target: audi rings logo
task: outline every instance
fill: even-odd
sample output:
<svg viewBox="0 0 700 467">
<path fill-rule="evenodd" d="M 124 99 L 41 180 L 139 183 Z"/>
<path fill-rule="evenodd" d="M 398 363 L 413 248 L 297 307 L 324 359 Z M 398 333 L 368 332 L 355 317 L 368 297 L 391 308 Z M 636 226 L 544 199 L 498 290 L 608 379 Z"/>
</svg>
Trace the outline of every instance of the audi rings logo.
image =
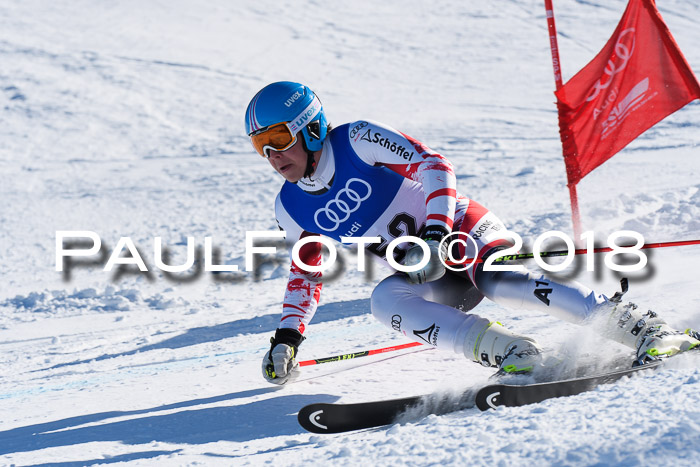
<svg viewBox="0 0 700 467">
<path fill-rule="evenodd" d="M 614 53 L 608 61 L 604 70 L 604 76 L 596 81 L 590 90 L 586 102 L 589 102 L 597 98 L 601 90 L 607 89 L 613 81 L 614 76 L 625 69 L 635 49 L 635 28 L 629 28 L 622 31 L 619 35 L 614 48 Z M 606 75 L 608 80 L 602 82 Z"/>
<path fill-rule="evenodd" d="M 401 331 L 401 326 L 402 318 L 400 315 L 396 314 L 391 317 L 391 326 L 394 330 L 399 331 Z"/>
<path fill-rule="evenodd" d="M 350 134 L 350 138 L 354 138 L 362 128 L 366 127 L 369 123 L 365 121 L 361 121 L 352 129 Z"/>
<path fill-rule="evenodd" d="M 351 213 L 357 211 L 360 207 L 361 203 L 369 198 L 372 192 L 371 186 L 366 181 L 356 178 L 352 178 L 347 181 L 345 186 L 336 194 L 335 198 L 327 203 L 324 207 L 319 209 L 315 212 L 314 219 L 317 226 L 323 230 L 329 232 L 337 230 L 342 223 L 349 219 Z"/>
</svg>

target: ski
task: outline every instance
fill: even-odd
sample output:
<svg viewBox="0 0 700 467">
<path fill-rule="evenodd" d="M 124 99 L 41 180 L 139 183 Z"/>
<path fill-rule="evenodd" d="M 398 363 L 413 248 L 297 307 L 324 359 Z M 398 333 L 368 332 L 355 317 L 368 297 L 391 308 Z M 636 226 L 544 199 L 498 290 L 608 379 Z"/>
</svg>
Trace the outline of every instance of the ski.
<svg viewBox="0 0 700 467">
<path fill-rule="evenodd" d="M 575 378 L 564 380 L 523 385 L 495 384 L 483 387 L 477 391 L 475 402 L 477 407 L 483 411 L 496 408 L 500 406 L 513 407 L 536 403 L 553 398 L 570 396 L 594 389 L 600 385 L 610 383 L 637 372 L 655 368 L 662 364 L 664 360 L 657 360 L 646 364 L 622 370 L 615 371 L 592 376 Z"/>
<path fill-rule="evenodd" d="M 298 421 L 303 428 L 312 433 L 338 433 L 382 426 L 390 424 L 402 413 L 419 403 L 423 396 L 413 396 L 404 398 L 388 400 L 348 404 L 316 403 L 305 406 L 298 412 Z"/>
<path fill-rule="evenodd" d="M 478 388 L 469 388 L 456 396 L 434 394 L 423 396 L 416 396 L 387 400 L 347 404 L 317 403 L 305 406 L 298 412 L 298 421 L 303 428 L 312 433 L 337 433 L 384 426 L 401 420 L 402 415 L 408 414 L 412 420 L 431 414 L 443 414 L 469 408 L 476 406 L 483 411 L 503 406 L 513 407 L 540 402 L 552 398 L 569 396 L 588 391 L 602 384 L 610 383 L 637 372 L 657 368 L 665 360 L 657 360 L 640 366 L 588 376 L 555 381 L 522 385 L 491 384 Z"/>
<path fill-rule="evenodd" d="M 696 348 L 689 351 L 651 361 L 641 365 L 591 376 L 583 376 L 569 379 L 523 385 L 496 384 L 485 386 L 478 390 L 475 401 L 476 406 L 483 411 L 496 408 L 500 406 L 513 407 L 541 402 L 547 399 L 575 395 L 593 389 L 602 384 L 613 382 L 636 372 L 656 368 L 674 356 L 700 353 L 700 348 Z M 686 332 L 699 340 L 700 334 L 689 328 Z"/>
</svg>

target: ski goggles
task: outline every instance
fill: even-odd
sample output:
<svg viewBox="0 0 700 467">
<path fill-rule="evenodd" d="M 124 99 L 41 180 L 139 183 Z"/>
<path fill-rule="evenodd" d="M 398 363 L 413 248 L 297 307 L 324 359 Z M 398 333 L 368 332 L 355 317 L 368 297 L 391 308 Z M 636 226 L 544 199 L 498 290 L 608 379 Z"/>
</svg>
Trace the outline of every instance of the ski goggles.
<svg viewBox="0 0 700 467">
<path fill-rule="evenodd" d="M 322 106 L 320 100 L 314 94 L 314 97 L 309 105 L 298 115 L 292 121 L 278 123 L 256 130 L 249 135 L 252 143 L 257 152 L 265 158 L 269 158 L 269 150 L 280 151 L 285 151 L 294 145 L 297 139 L 296 135 L 314 119 L 321 110 Z"/>
<path fill-rule="evenodd" d="M 296 143 L 296 136 L 289 127 L 288 122 L 282 122 L 264 128 L 255 132 L 250 135 L 251 141 L 257 152 L 264 157 L 268 158 L 270 149 L 277 151 L 284 151 L 288 149 Z"/>
</svg>

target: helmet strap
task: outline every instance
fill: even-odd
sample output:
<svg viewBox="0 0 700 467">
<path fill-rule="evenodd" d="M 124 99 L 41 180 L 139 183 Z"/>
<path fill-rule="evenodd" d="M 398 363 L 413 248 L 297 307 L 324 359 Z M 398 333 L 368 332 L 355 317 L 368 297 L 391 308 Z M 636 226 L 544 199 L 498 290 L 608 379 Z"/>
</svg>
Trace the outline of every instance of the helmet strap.
<svg viewBox="0 0 700 467">
<path fill-rule="evenodd" d="M 307 151 L 307 166 L 304 175 L 304 177 L 310 177 L 314 172 L 316 168 L 316 163 L 314 157 L 314 153 Z"/>
<path fill-rule="evenodd" d="M 303 177 L 308 178 L 313 174 L 315 170 L 317 165 L 315 160 L 314 153 L 308 147 L 305 138 L 305 134 L 304 136 L 302 132 L 301 138 L 304 149 L 307 155 L 307 162 L 305 171 Z"/>
</svg>

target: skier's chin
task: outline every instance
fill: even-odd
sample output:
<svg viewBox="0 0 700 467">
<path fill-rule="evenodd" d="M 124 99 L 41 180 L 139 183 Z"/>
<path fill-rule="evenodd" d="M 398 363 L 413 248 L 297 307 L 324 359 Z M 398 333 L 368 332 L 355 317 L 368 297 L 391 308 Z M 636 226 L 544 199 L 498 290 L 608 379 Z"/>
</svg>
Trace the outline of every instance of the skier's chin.
<svg viewBox="0 0 700 467">
<path fill-rule="evenodd" d="M 284 172 L 280 172 L 280 173 L 288 182 L 292 183 L 296 183 L 302 178 L 301 175 L 293 173 L 295 171 L 289 170 L 288 170 Z"/>
<path fill-rule="evenodd" d="M 282 174 L 282 175 L 285 179 L 287 181 L 291 183 L 295 183 L 296 184 L 301 178 L 301 177 L 288 174 Z"/>
</svg>

